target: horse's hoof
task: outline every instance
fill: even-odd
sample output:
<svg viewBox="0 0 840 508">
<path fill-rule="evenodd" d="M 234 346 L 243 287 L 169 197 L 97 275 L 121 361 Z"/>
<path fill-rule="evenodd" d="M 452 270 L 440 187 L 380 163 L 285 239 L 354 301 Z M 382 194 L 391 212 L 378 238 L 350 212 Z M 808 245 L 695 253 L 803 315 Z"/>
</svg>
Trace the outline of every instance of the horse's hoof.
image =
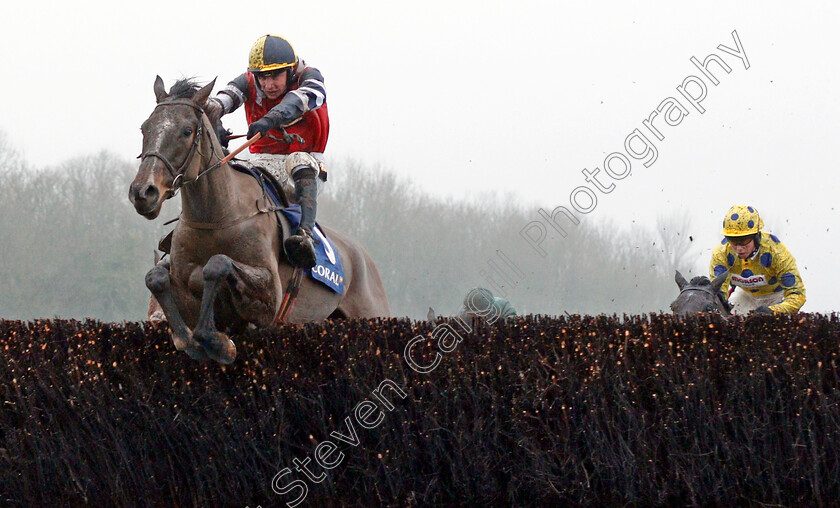
<svg viewBox="0 0 840 508">
<path fill-rule="evenodd" d="M 207 350 L 208 356 L 212 359 L 223 365 L 228 365 L 234 362 L 237 355 L 236 347 L 232 340 L 223 336 L 222 336 L 218 342 L 211 348 Z"/>
<path fill-rule="evenodd" d="M 204 349 L 199 346 L 193 347 L 192 346 L 184 349 L 187 355 L 194 360 L 204 360 L 207 358 L 207 354 Z"/>
<path fill-rule="evenodd" d="M 148 320 L 151 324 L 168 323 L 165 314 L 160 310 L 158 310 L 149 315 Z"/>
<path fill-rule="evenodd" d="M 209 334 L 197 333 L 193 336 L 203 348 L 208 357 L 224 365 L 231 364 L 235 360 L 237 353 L 234 343 L 224 334 L 215 330 Z"/>
</svg>

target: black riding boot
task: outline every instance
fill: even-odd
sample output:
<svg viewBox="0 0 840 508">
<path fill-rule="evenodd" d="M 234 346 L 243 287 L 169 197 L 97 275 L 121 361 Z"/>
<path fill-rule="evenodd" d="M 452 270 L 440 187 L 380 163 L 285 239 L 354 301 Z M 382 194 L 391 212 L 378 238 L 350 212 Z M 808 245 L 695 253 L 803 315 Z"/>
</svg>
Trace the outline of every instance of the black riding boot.
<svg viewBox="0 0 840 508">
<path fill-rule="evenodd" d="M 301 222 L 294 234 L 285 240 L 284 247 L 288 258 L 294 266 L 306 269 L 314 267 L 316 263 L 316 259 L 312 232 L 314 227 L 317 207 L 317 189 L 315 172 L 310 168 L 304 168 L 295 172 L 294 179 L 296 197 L 301 209 Z"/>
</svg>

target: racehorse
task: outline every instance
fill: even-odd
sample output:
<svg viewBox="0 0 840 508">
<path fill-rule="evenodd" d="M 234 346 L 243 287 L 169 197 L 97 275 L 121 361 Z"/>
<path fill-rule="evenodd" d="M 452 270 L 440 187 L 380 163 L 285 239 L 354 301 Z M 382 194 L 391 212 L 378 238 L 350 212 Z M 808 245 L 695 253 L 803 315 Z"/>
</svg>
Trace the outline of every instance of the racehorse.
<svg viewBox="0 0 840 508">
<path fill-rule="evenodd" d="M 707 277 L 703 276 L 694 277 L 689 283 L 680 272 L 676 271 L 675 280 L 680 290 L 678 297 L 671 303 L 670 308 L 675 314 L 684 315 L 700 312 L 718 312 L 724 316 L 730 316 L 730 310 L 723 302 L 718 294 L 723 283 L 728 276 L 728 272 L 721 273 L 711 283 Z"/>
<path fill-rule="evenodd" d="M 234 362 L 237 347 L 229 337 L 249 324 L 268 327 L 277 321 L 285 289 L 295 272 L 283 253 L 278 217 L 265 203 L 264 183 L 221 162 L 222 149 L 213 126 L 202 108 L 216 81 L 201 87 L 190 80 L 178 80 L 167 93 L 159 75 L 153 84 L 157 105 L 142 126 L 143 149 L 137 174 L 130 186 L 129 198 L 138 214 L 151 220 L 159 215 L 163 202 L 181 191 L 181 213 L 173 235 L 169 260 L 158 263 L 146 276 L 146 284 L 159 303 L 171 328 L 171 337 L 176 348 L 196 359 L 210 358 L 222 364 Z M 293 323 L 319 321 L 329 318 L 363 318 L 388 316 L 390 312 L 385 290 L 377 269 L 367 252 L 350 236 L 327 227 L 321 227 L 338 254 L 344 271 L 344 290 L 342 295 L 306 276 L 302 277 L 295 303 L 284 320 Z"/>
</svg>

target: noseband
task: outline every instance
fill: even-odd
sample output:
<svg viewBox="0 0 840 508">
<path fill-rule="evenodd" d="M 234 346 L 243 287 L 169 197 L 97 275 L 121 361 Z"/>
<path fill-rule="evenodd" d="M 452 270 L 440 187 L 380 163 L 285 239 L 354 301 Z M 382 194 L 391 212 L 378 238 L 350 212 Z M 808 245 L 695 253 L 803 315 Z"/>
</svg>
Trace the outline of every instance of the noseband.
<svg viewBox="0 0 840 508">
<path fill-rule="evenodd" d="M 162 161 L 167 168 L 173 179 L 172 190 L 176 190 L 186 183 L 183 178 L 186 170 L 192 161 L 204 132 L 203 123 L 200 118 L 203 113 L 202 108 L 198 106 L 190 100 L 181 99 L 178 99 L 167 102 L 158 103 L 155 109 L 163 106 L 182 105 L 191 107 L 197 111 L 199 120 L 194 139 L 186 158 L 177 170 L 165 156 L 156 151 L 150 151 L 142 153 L 139 157 L 142 161 L 149 157 L 154 157 Z"/>
<path fill-rule="evenodd" d="M 691 291 L 698 291 L 707 293 L 713 296 L 717 295 L 710 289 L 710 285 L 708 288 L 705 286 L 699 286 L 701 287 L 696 286 L 688 287 L 689 286 L 686 287 L 680 291 L 680 294 Z"/>
</svg>

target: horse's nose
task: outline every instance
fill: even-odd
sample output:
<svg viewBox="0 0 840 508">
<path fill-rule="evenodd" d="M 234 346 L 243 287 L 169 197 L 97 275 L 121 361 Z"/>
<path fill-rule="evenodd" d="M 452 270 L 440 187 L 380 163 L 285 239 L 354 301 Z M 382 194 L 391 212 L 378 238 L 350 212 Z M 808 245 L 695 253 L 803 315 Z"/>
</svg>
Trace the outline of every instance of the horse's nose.
<svg viewBox="0 0 840 508">
<path fill-rule="evenodd" d="M 156 186 L 150 183 L 136 183 L 131 185 L 129 194 L 129 198 L 135 206 L 139 208 L 151 204 L 157 203 L 159 192 Z"/>
</svg>

